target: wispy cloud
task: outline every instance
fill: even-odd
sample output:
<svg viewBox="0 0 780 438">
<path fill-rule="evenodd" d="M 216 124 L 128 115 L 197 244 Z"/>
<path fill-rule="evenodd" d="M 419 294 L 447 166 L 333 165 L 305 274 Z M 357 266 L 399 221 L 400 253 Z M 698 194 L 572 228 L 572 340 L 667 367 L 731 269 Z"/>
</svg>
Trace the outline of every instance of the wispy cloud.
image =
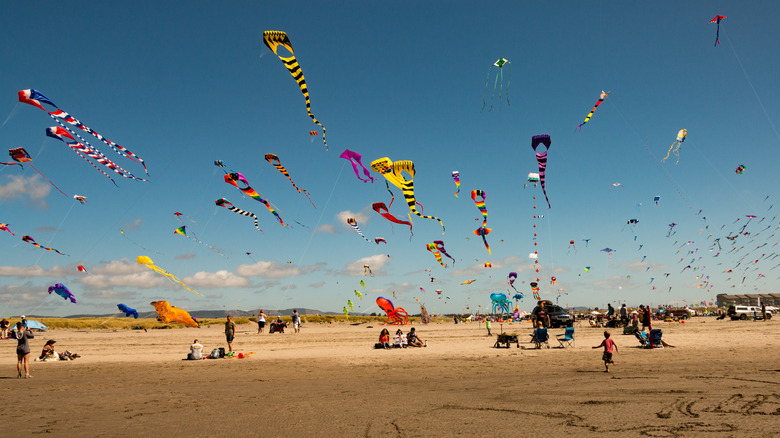
<svg viewBox="0 0 780 438">
<path fill-rule="evenodd" d="M 5 199 L 20 199 L 31 205 L 36 206 L 42 209 L 47 209 L 48 205 L 45 200 L 51 190 L 51 186 L 41 180 L 38 175 L 27 177 L 19 175 L 7 175 L 6 184 L 0 184 L 0 198 Z"/>
<path fill-rule="evenodd" d="M 183 282 L 193 288 L 210 288 L 233 287 L 244 287 L 250 284 L 249 280 L 243 277 L 234 274 L 226 270 L 221 270 L 213 273 L 207 272 L 198 272 L 193 276 L 182 279 Z"/>
<path fill-rule="evenodd" d="M 368 257 L 364 257 L 346 265 L 345 270 L 339 274 L 350 276 L 362 276 L 365 272 L 364 266 L 368 265 L 375 275 L 382 275 L 381 270 L 390 259 L 384 254 L 377 254 Z"/>
</svg>

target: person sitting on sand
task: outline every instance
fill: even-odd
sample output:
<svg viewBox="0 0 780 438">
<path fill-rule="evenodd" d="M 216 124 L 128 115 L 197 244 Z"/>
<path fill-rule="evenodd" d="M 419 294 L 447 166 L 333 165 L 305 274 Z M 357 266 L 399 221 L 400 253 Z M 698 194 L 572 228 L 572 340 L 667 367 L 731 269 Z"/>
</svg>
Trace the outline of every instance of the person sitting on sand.
<svg viewBox="0 0 780 438">
<path fill-rule="evenodd" d="M 0 339 L 4 339 L 8 338 L 8 329 L 10 325 L 10 322 L 5 318 L 3 318 L 0 322 Z"/>
<path fill-rule="evenodd" d="M 408 335 L 408 342 L 409 346 L 418 347 L 427 347 L 427 342 L 422 340 L 418 337 L 414 327 L 412 327 L 409 332 Z"/>
<path fill-rule="evenodd" d="M 385 327 L 381 332 L 379 338 L 379 342 L 384 349 L 389 349 L 391 348 L 389 342 L 389 331 Z"/>
<path fill-rule="evenodd" d="M 400 328 L 396 331 L 396 332 L 394 336 L 394 347 L 399 348 L 406 348 L 408 344 L 406 335 L 404 334 Z"/>
<path fill-rule="evenodd" d="M 199 360 L 203 359 L 203 354 L 202 354 L 204 347 L 196 338 L 190 347 L 191 351 L 187 356 L 187 360 Z"/>
<path fill-rule="evenodd" d="M 59 356 L 54 349 L 55 340 L 48 340 L 44 346 L 38 360 L 42 361 L 53 360 L 58 360 Z"/>
</svg>

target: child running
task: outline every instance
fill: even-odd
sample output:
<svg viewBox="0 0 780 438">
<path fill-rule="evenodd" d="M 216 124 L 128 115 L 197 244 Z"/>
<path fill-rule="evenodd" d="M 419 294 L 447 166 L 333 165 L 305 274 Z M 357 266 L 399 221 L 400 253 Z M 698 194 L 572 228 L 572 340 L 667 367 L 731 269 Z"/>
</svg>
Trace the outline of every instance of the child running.
<svg viewBox="0 0 780 438">
<path fill-rule="evenodd" d="M 616 352 L 619 352 L 618 348 L 615 342 L 610 337 L 611 335 L 609 331 L 605 331 L 604 334 L 605 340 L 598 346 L 592 347 L 593 349 L 597 349 L 603 346 L 604 348 L 604 352 L 602 358 L 604 362 L 605 366 L 605 372 L 609 373 L 609 365 L 610 363 L 614 365 L 615 363 L 612 358 L 613 356 L 613 347 Z"/>
</svg>

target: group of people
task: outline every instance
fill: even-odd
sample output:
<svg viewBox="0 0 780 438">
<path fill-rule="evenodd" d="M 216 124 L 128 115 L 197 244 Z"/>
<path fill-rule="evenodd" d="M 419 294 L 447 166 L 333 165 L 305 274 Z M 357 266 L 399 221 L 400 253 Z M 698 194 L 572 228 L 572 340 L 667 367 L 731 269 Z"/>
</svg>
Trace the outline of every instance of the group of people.
<svg viewBox="0 0 780 438">
<path fill-rule="evenodd" d="M 412 327 L 408 334 L 404 334 L 400 328 L 395 333 L 392 344 L 390 342 L 390 334 L 387 328 L 384 328 L 381 332 L 379 338 L 379 343 L 376 344 L 375 348 L 380 348 L 389 349 L 394 347 L 397 348 L 416 347 L 427 347 L 427 341 L 423 340 L 418 336 L 414 327 Z"/>
<path fill-rule="evenodd" d="M 258 330 L 258 334 L 264 333 L 264 328 L 267 322 L 267 315 L 265 314 L 263 309 L 260 309 L 257 316 Z M 295 308 L 292 315 L 292 322 L 294 333 L 300 333 L 301 324 L 301 320 L 300 315 Z M 278 328 L 286 327 L 286 325 L 282 320 L 281 315 L 279 315 L 276 321 L 271 323 L 272 329 L 275 324 Z M 273 333 L 277 331 L 282 332 L 284 330 L 273 330 L 268 333 Z"/>
</svg>

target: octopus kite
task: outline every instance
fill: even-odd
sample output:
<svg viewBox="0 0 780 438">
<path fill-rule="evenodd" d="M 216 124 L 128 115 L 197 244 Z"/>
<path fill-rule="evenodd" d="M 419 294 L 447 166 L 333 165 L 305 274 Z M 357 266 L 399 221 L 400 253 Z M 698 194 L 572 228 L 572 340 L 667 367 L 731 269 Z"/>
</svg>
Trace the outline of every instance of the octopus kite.
<svg viewBox="0 0 780 438">
<path fill-rule="evenodd" d="M 609 94 L 609 92 L 604 92 L 602 89 L 599 99 L 592 110 L 591 111 L 586 117 L 584 121 L 579 125 L 578 125 L 577 129 L 581 130 L 582 126 L 588 122 L 598 107 L 605 99 Z"/>
<path fill-rule="evenodd" d="M 318 121 L 311 111 L 311 107 L 308 89 L 306 82 L 301 69 L 296 59 L 291 42 L 287 34 L 282 31 L 265 31 L 263 35 L 263 40 L 266 46 L 278 56 L 293 77 L 297 83 L 305 99 L 307 113 L 314 123 L 318 125 L 323 129 L 322 138 L 327 152 L 328 148 L 325 137 L 326 130 L 322 123 Z M 283 57 L 277 51 L 279 46 L 283 47 L 291 53 L 291 57 Z"/>
<path fill-rule="evenodd" d="M 675 164 L 679 164 L 679 150 L 682 144 L 685 140 L 687 136 L 687 129 L 681 129 L 678 133 L 676 141 L 671 145 L 666 156 L 660 161 L 663 162 L 670 157 L 670 153 L 674 153 L 677 158 L 677 162 Z"/>
<path fill-rule="evenodd" d="M 510 105 L 508 94 L 509 94 L 509 87 L 511 80 L 511 62 L 504 58 L 500 58 L 494 62 L 489 69 L 486 80 L 485 90 L 483 92 L 483 106 L 481 112 L 486 105 L 485 96 L 489 82 L 490 73 L 493 67 L 497 67 L 497 71 L 492 95 L 491 96 L 491 106 L 489 111 L 492 111 L 493 106 L 493 102 L 496 86 L 499 85 L 499 77 L 500 77 L 499 100 L 499 106 L 501 102 L 501 96 L 503 89 L 503 69 L 505 65 L 509 64 L 509 72 L 507 84 L 507 105 Z"/>
<path fill-rule="evenodd" d="M 438 220 L 443 229 L 443 235 L 445 230 L 443 223 L 438 217 L 430 216 L 426 216 L 417 211 L 414 193 L 413 180 L 415 173 L 414 163 L 411 161 L 400 161 L 392 162 L 387 156 L 376 160 L 371 163 L 371 169 L 381 174 L 391 183 L 402 190 L 405 199 L 410 209 L 410 215 L 413 213 L 421 218 Z M 401 172 L 407 172 L 409 179 L 406 179 Z"/>
</svg>

